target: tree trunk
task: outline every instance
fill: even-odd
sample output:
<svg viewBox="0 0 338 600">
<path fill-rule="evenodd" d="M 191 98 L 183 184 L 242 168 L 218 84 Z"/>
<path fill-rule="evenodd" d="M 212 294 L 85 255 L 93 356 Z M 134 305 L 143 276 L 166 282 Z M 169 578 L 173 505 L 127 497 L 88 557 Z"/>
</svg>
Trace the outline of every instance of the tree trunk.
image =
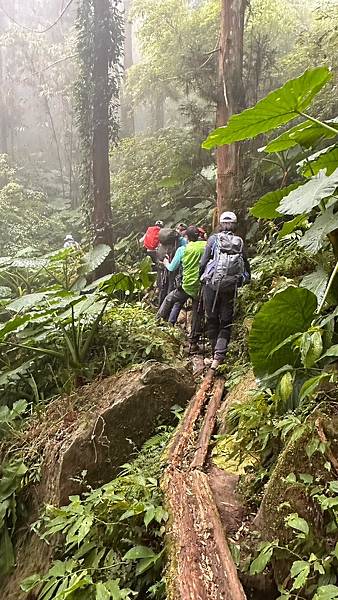
<svg viewBox="0 0 338 600">
<path fill-rule="evenodd" d="M 135 135 L 135 130 L 134 111 L 130 96 L 129 96 L 124 87 L 123 95 L 121 103 L 121 130 L 122 137 L 130 137 Z M 129 19 L 130 4 L 130 0 L 124 0 L 124 9 L 125 13 L 124 24 L 125 35 L 124 52 L 124 67 L 125 75 L 124 79 L 126 83 L 127 70 L 133 65 L 133 41 L 132 34 L 133 36 L 132 24 Z"/>
<path fill-rule="evenodd" d="M 221 25 L 219 59 L 218 98 L 216 117 L 216 127 L 224 126 L 233 114 L 241 111 L 244 106 L 244 90 L 242 78 L 243 64 L 243 46 L 244 16 L 247 0 L 221 0 Z M 224 210 L 232 210 L 240 198 L 242 181 L 240 151 L 240 144 L 232 144 L 218 148 L 216 153 L 217 159 L 217 207 L 218 217 Z"/>
<path fill-rule="evenodd" d="M 153 115 L 153 125 L 154 131 L 157 131 L 164 128 L 164 123 L 165 119 L 164 112 L 164 101 L 162 97 L 159 96 L 155 98 L 155 103 Z"/>
<path fill-rule="evenodd" d="M 109 144 L 109 108 L 110 100 L 108 70 L 109 64 L 109 0 L 94 0 L 94 51 L 93 84 L 94 89 L 93 100 L 93 148 L 92 152 L 93 170 L 93 182 L 94 204 L 92 216 L 92 221 L 94 232 L 94 245 L 107 244 L 112 248 L 111 254 L 101 267 L 98 276 L 102 276 L 111 273 L 114 267 L 112 216 L 110 193 Z"/>
<path fill-rule="evenodd" d="M 7 106 L 5 94 L 6 87 L 5 83 L 4 62 L 4 49 L 0 45 L 0 154 L 8 154 L 8 119 Z M 4 19 L 3 15 L 0 10 L 0 34 L 3 33 L 4 27 Z"/>
</svg>

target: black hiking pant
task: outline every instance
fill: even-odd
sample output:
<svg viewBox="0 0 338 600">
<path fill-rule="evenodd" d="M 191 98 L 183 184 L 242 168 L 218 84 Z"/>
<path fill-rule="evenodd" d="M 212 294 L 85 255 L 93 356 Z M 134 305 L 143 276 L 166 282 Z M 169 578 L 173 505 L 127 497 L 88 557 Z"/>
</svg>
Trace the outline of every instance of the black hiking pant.
<svg viewBox="0 0 338 600">
<path fill-rule="evenodd" d="M 155 250 L 148 250 L 147 248 L 147 257 L 148 255 L 151 259 L 152 263 L 152 267 L 154 271 L 157 271 L 158 267 L 157 251 Z"/>
<path fill-rule="evenodd" d="M 224 361 L 231 334 L 231 329 L 233 322 L 236 293 L 236 286 L 231 286 L 227 288 L 217 290 L 209 283 L 204 286 L 204 307 L 206 315 L 206 331 L 211 345 L 214 358 L 220 362 Z"/>
<path fill-rule="evenodd" d="M 159 263 L 159 266 L 157 280 L 157 286 L 159 293 L 159 297 L 158 306 L 160 307 L 168 294 L 175 288 L 175 279 L 177 271 L 173 272 L 169 272 L 164 266 L 163 264 Z"/>
<path fill-rule="evenodd" d="M 180 312 L 187 300 L 191 297 L 182 288 L 178 288 L 169 293 L 164 300 L 157 314 L 161 318 L 169 322 L 173 325 L 175 325 L 177 321 Z M 192 323 L 190 341 L 193 343 L 197 343 L 202 332 L 202 316 L 200 306 L 200 298 L 198 297 L 192 299 Z"/>
</svg>

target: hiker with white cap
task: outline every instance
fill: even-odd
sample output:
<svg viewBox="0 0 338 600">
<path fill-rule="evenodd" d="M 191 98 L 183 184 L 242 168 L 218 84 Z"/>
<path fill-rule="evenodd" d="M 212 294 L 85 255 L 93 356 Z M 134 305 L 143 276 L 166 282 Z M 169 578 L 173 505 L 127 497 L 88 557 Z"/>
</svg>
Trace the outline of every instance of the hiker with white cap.
<svg viewBox="0 0 338 600">
<path fill-rule="evenodd" d="M 224 362 L 231 332 L 237 288 L 250 280 L 251 275 L 250 266 L 245 254 L 243 239 L 234 233 L 237 225 L 237 218 L 235 213 L 228 211 L 221 214 L 219 232 L 209 238 L 204 254 L 201 260 L 201 281 L 205 283 L 203 295 L 206 318 L 206 326 L 207 334 L 211 344 L 213 356 L 211 368 L 215 369 Z"/>
<path fill-rule="evenodd" d="M 64 248 L 69 248 L 73 247 L 77 249 L 81 248 L 80 247 L 80 245 L 76 242 L 71 234 L 67 234 L 64 240 Z"/>
</svg>

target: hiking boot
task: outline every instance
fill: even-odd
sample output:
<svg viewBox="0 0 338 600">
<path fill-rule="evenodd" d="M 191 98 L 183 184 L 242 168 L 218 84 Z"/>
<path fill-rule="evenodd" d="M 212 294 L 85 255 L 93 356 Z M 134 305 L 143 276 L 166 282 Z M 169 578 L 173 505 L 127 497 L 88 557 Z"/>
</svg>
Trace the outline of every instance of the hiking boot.
<svg viewBox="0 0 338 600">
<path fill-rule="evenodd" d="M 200 353 L 200 349 L 198 344 L 196 343 L 190 343 L 188 350 L 188 353 L 191 354 L 198 354 Z"/>
<path fill-rule="evenodd" d="M 213 359 L 212 363 L 210 367 L 212 370 L 216 370 L 221 364 L 221 361 L 216 359 Z"/>
</svg>

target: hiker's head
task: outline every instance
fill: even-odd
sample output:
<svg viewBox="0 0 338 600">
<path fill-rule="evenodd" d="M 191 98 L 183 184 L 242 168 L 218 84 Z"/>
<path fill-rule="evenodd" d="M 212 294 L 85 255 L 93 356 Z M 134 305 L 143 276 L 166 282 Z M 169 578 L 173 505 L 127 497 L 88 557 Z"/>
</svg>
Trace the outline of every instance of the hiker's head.
<svg viewBox="0 0 338 600">
<path fill-rule="evenodd" d="M 72 234 L 67 234 L 64 239 L 65 242 L 73 241 L 73 237 Z"/>
<path fill-rule="evenodd" d="M 199 233 L 198 228 L 192 225 L 186 229 L 185 234 L 189 242 L 194 242 L 198 240 L 199 238 Z"/>
<path fill-rule="evenodd" d="M 199 237 L 200 240 L 205 241 L 207 239 L 207 235 L 205 229 L 202 227 L 198 227 Z"/>
<path fill-rule="evenodd" d="M 179 223 L 176 227 L 176 231 L 181 235 L 185 235 L 185 233 L 187 229 L 187 225 L 183 223 Z"/>
<path fill-rule="evenodd" d="M 236 229 L 237 223 L 237 217 L 234 213 L 230 211 L 226 211 L 221 214 L 220 219 L 220 229 L 223 231 L 233 231 Z"/>
<path fill-rule="evenodd" d="M 164 225 L 163 221 L 159 220 L 158 219 L 155 223 L 155 226 L 157 226 L 161 228 L 165 227 L 164 226 Z"/>
</svg>

